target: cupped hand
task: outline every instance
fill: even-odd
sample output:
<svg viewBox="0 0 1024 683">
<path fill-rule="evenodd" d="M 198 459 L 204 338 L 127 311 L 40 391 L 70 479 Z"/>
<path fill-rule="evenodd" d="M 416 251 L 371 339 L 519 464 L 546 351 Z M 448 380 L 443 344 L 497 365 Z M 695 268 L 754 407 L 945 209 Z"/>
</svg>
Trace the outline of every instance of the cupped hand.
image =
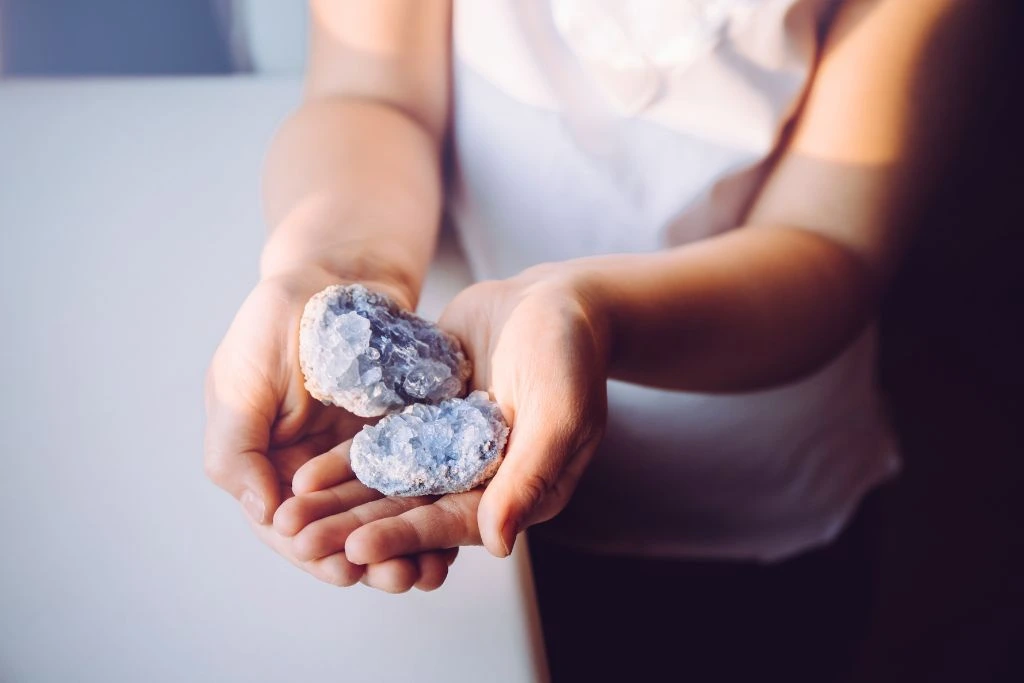
<svg viewBox="0 0 1024 683">
<path fill-rule="evenodd" d="M 282 502 L 291 497 L 295 473 L 322 454 L 336 452 L 337 445 L 350 439 L 366 422 L 341 409 L 319 403 L 306 392 L 298 358 L 298 328 L 304 306 L 311 295 L 330 285 L 346 281 L 315 266 L 261 280 L 247 298 L 215 353 L 207 374 L 205 397 L 207 414 L 204 467 L 210 479 L 239 501 L 258 536 L 290 561 L 322 580 L 339 585 L 350 585 L 360 580 L 387 590 L 407 589 L 414 584 L 428 589 L 441 583 L 452 553 L 429 553 L 416 557 L 400 558 L 378 565 L 352 564 L 341 551 L 315 557 L 304 550 L 292 536 L 276 533 L 271 523 Z M 411 304 L 409 293 L 387 283 L 366 282 L 362 284 L 385 293 L 407 307 Z M 381 497 L 352 479 L 353 504 Z M 352 477 L 343 471 L 330 482 L 332 486 Z M 336 502 L 331 510 L 340 511 Z"/>
<path fill-rule="evenodd" d="M 288 555 L 301 566 L 316 574 L 325 571 L 331 574 L 330 582 L 347 586 L 359 580 L 368 585 L 392 593 L 404 592 L 415 586 L 422 590 L 432 590 L 442 585 L 459 549 L 453 548 L 438 552 L 410 553 L 403 557 L 386 558 L 379 562 L 355 565 L 345 556 L 345 543 L 350 534 L 365 524 L 399 515 L 406 511 L 433 502 L 437 497 L 386 497 L 357 480 L 349 464 L 350 439 L 328 452 L 309 460 L 295 474 L 292 481 L 294 495 L 283 502 L 274 516 L 272 529 L 261 529 L 272 545 L 287 547 Z"/>
<path fill-rule="evenodd" d="M 454 299 L 443 314 L 439 325 L 461 339 L 474 365 L 473 387 L 489 391 L 512 427 L 505 459 L 494 478 L 482 489 L 444 496 L 435 500 L 413 499 L 404 503 L 399 499 L 366 503 L 375 510 L 370 517 L 346 522 L 344 551 L 351 562 L 369 565 L 424 551 L 483 543 L 492 554 L 501 557 L 510 554 L 516 535 L 530 525 L 550 519 L 563 509 L 602 437 L 606 418 L 606 394 L 608 337 L 602 311 L 562 265 L 535 267 L 510 280 L 484 282 L 471 286 Z"/>
</svg>

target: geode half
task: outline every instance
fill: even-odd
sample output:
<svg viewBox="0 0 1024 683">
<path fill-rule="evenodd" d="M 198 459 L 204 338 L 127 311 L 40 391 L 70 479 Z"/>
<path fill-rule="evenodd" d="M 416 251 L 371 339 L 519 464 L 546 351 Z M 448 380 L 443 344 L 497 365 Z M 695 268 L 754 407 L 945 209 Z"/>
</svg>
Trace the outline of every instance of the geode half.
<svg viewBox="0 0 1024 683">
<path fill-rule="evenodd" d="M 350 452 L 351 467 L 359 480 L 367 486 L 390 496 L 437 495 L 471 490 L 491 478 L 501 463 L 509 431 L 498 405 L 490 400 L 486 392 L 476 390 L 465 399 L 448 399 L 435 406 L 422 404 L 411 405 L 401 412 L 384 417 L 374 426 L 366 426 L 354 438 Z"/>
<path fill-rule="evenodd" d="M 436 325 L 402 309 L 388 297 L 357 284 L 330 286 L 313 296 L 306 304 L 300 324 L 299 356 L 306 388 L 314 398 L 346 409 L 361 417 L 379 416 L 413 403 L 435 404 L 464 393 L 471 367 L 457 339 L 439 329 Z"/>
</svg>

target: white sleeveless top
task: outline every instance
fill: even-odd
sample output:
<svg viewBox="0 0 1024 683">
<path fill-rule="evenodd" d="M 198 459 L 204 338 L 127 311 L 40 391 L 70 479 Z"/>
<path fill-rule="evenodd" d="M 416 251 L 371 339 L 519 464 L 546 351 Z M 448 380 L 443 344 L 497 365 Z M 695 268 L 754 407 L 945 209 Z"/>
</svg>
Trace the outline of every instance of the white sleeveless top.
<svg viewBox="0 0 1024 683">
<path fill-rule="evenodd" d="M 823 0 L 456 0 L 454 20 L 454 175 L 449 208 L 476 277 L 505 278 L 537 263 L 608 253 L 653 251 L 692 242 L 738 227 L 763 178 L 766 161 L 810 80 L 819 37 L 834 3 Z M 898 459 L 874 387 L 875 334 L 870 331 L 815 376 L 774 390 L 717 396 L 659 390 L 610 381 L 608 433 L 568 508 L 544 529 L 563 542 L 599 551 L 664 556 L 777 559 L 832 539 L 843 526 L 865 492 L 898 470 Z"/>
</svg>

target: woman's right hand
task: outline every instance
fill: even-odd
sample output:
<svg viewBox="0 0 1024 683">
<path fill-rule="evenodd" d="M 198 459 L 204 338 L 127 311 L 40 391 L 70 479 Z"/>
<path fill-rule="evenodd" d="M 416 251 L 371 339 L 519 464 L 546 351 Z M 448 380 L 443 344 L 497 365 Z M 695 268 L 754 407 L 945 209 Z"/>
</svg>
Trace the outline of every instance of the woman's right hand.
<svg viewBox="0 0 1024 683">
<path fill-rule="evenodd" d="M 276 532 L 272 523 L 281 503 L 292 496 L 293 477 L 303 464 L 349 440 L 366 422 L 339 407 L 321 405 L 306 392 L 298 357 L 298 328 L 307 299 L 328 285 L 351 281 L 314 265 L 262 279 L 245 300 L 215 353 L 207 374 L 205 393 L 207 417 L 204 466 L 209 478 L 239 501 L 256 534 L 281 555 L 320 580 L 345 587 L 359 581 L 394 592 L 415 586 L 426 589 L 436 588 L 444 580 L 451 557 L 439 552 L 392 560 L 378 567 L 353 565 L 341 551 L 314 559 L 296 545 L 296 538 Z M 382 496 L 351 477 L 344 494 L 325 501 L 318 515 L 335 515 Z M 398 285 L 361 279 L 362 285 L 387 294 L 408 309 L 415 297 Z"/>
</svg>

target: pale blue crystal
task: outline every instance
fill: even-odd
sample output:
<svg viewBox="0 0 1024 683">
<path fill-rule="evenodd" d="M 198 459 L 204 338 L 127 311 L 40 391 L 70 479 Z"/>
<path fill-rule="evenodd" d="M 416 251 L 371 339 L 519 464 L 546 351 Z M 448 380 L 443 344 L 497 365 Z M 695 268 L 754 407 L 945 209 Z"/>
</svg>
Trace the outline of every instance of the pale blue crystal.
<svg viewBox="0 0 1024 683">
<path fill-rule="evenodd" d="M 307 388 L 314 397 L 324 402 L 342 407 L 360 416 L 369 417 L 392 412 L 412 403 L 435 403 L 464 393 L 471 369 L 458 340 L 422 318 L 403 310 L 389 298 L 357 284 L 331 286 L 311 298 L 306 306 L 300 327 L 300 360 Z"/>
<path fill-rule="evenodd" d="M 437 495 L 471 490 L 493 476 L 501 462 L 509 431 L 498 405 L 490 400 L 486 392 L 476 390 L 465 399 L 447 399 L 437 405 L 415 404 L 398 413 L 384 417 L 375 425 L 367 426 L 354 438 L 350 452 L 351 466 L 358 479 L 369 487 L 391 496 Z"/>
</svg>

